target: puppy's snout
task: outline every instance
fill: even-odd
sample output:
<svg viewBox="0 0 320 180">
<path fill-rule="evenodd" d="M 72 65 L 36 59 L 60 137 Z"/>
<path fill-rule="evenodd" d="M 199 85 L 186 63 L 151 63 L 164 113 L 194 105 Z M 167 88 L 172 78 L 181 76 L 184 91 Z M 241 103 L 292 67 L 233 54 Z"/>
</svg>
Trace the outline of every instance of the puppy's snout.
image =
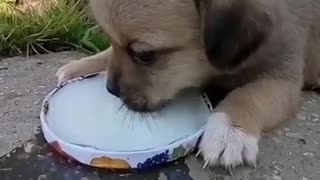
<svg viewBox="0 0 320 180">
<path fill-rule="evenodd" d="M 118 82 L 114 80 L 110 79 L 108 79 L 107 82 L 106 87 L 108 91 L 108 92 L 117 97 L 121 96 L 120 95 L 120 88 Z"/>
</svg>

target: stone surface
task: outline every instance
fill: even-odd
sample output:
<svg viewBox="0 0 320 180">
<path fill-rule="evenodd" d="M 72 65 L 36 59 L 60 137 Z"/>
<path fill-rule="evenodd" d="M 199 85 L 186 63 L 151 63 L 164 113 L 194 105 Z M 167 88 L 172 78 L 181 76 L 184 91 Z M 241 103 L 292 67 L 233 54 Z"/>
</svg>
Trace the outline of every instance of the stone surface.
<svg viewBox="0 0 320 180">
<path fill-rule="evenodd" d="M 44 97 L 55 85 L 55 79 L 54 75 L 58 67 L 69 61 L 83 56 L 83 54 L 72 52 L 64 52 L 54 54 L 34 56 L 27 59 L 19 57 L 0 59 L 0 180 L 27 180 L 31 179 L 38 180 L 101 180 L 191 180 L 269 180 L 275 179 L 290 180 L 318 180 L 320 175 L 320 97 L 315 93 L 305 93 L 301 99 L 302 104 L 301 109 L 295 119 L 284 123 L 281 128 L 263 136 L 260 144 L 259 163 L 256 169 L 245 167 L 235 169 L 233 177 L 223 169 L 216 168 L 203 170 L 201 159 L 197 159 L 193 155 L 160 169 L 149 172 L 135 172 L 123 174 L 95 169 L 83 166 L 67 160 L 58 155 L 48 147 L 38 129 L 39 123 L 39 114 L 41 102 Z"/>
<path fill-rule="evenodd" d="M 0 157 L 14 148 L 20 146 L 25 142 L 34 136 L 34 132 L 39 124 L 39 112 L 42 99 L 54 85 L 55 81 L 55 77 L 54 75 L 58 67 L 72 59 L 79 57 L 81 55 L 76 53 L 65 52 L 63 53 L 29 57 L 29 59 L 18 57 L 4 59 L 0 59 L 0 67 L 8 67 L 6 68 L 0 68 Z"/>
</svg>

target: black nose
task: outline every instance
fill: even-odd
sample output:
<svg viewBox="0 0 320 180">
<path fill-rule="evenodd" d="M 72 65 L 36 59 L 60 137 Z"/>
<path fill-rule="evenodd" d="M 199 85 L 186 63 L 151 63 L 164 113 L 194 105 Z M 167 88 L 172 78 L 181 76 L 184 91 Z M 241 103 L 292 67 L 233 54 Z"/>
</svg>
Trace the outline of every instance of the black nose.
<svg viewBox="0 0 320 180">
<path fill-rule="evenodd" d="M 117 97 L 121 96 L 120 95 L 120 89 L 118 83 L 117 84 L 114 80 L 110 80 L 110 78 L 107 82 L 106 89 L 107 87 L 108 92 L 112 94 Z"/>
</svg>

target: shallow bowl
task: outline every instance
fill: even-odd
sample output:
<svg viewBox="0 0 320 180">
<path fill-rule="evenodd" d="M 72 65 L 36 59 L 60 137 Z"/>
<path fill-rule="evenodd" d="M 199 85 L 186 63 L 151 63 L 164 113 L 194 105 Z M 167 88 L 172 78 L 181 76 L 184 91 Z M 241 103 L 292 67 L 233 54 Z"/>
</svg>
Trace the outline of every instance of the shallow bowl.
<svg viewBox="0 0 320 180">
<path fill-rule="evenodd" d="M 211 105 L 207 97 L 196 91 L 192 90 L 187 90 L 178 95 L 179 96 L 160 111 L 155 113 L 145 113 L 141 114 L 132 112 L 125 107 L 120 100 L 112 95 L 106 90 L 105 85 L 106 79 L 104 75 L 99 74 L 95 74 L 73 79 L 56 88 L 48 94 L 43 103 L 41 113 L 41 125 L 44 136 L 49 144 L 62 154 L 79 162 L 90 166 L 111 169 L 120 169 L 124 170 L 133 169 L 147 169 L 161 166 L 185 156 L 195 148 L 199 139 L 203 133 L 203 130 L 211 110 Z"/>
</svg>

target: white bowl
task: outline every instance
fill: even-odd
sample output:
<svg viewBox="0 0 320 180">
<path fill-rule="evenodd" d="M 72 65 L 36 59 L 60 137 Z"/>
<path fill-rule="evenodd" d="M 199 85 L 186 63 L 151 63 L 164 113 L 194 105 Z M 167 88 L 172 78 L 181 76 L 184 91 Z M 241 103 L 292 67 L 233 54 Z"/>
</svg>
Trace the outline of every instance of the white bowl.
<svg viewBox="0 0 320 180">
<path fill-rule="evenodd" d="M 119 99 L 108 93 L 105 87 L 106 80 L 104 76 L 99 74 L 95 74 L 74 79 L 53 90 L 45 99 L 42 107 L 41 114 L 42 131 L 48 143 L 61 153 L 79 162 L 87 165 L 109 169 L 145 169 L 152 168 L 164 165 L 186 155 L 196 147 L 198 140 L 202 134 L 211 109 L 211 104 L 206 96 L 194 91 L 186 91 L 180 94 L 173 102 L 169 104 L 162 110 L 156 113 L 142 114 L 134 113 L 126 108 Z"/>
</svg>

